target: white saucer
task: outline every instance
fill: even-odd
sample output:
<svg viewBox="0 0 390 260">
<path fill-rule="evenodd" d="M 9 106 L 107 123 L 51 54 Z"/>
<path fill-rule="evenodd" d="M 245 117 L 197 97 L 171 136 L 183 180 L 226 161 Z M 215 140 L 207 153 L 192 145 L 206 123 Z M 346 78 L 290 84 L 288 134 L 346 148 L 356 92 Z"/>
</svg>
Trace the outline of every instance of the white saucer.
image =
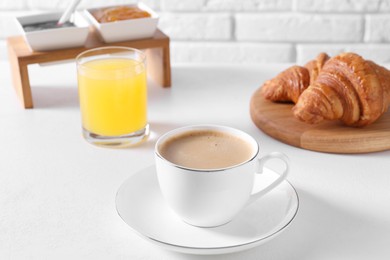
<svg viewBox="0 0 390 260">
<path fill-rule="evenodd" d="M 213 228 L 200 228 L 189 225 L 184 222 L 166 205 L 159 188 L 154 165 L 134 174 L 123 183 L 117 192 L 116 203 L 118 214 L 130 227 L 142 237 L 153 243 L 168 249 L 184 253 L 195 254 L 219 254 L 235 252 L 251 248 L 261 244 L 273 238 L 287 227 L 297 214 L 299 203 L 297 192 L 289 182 L 285 181 L 272 191 L 246 208 L 228 224 Z M 276 173 L 266 168 L 262 177 L 261 182 L 256 182 L 254 190 L 258 190 L 277 177 Z"/>
</svg>

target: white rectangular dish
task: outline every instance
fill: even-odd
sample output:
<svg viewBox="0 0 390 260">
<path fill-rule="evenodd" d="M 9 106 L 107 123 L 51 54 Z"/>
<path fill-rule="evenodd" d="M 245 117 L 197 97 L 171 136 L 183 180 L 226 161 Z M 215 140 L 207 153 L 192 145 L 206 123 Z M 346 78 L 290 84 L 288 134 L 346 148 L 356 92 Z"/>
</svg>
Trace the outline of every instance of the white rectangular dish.
<svg viewBox="0 0 390 260">
<path fill-rule="evenodd" d="M 60 11 L 55 13 L 49 13 L 16 17 L 16 21 L 20 31 L 23 35 L 32 51 L 45 51 L 83 46 L 87 38 L 89 31 L 89 24 L 80 13 L 76 12 L 74 16 L 74 20 L 73 22 L 75 26 L 69 27 L 64 27 L 45 29 L 33 31 L 25 31 L 23 27 L 30 24 L 33 24 L 59 20 L 62 14 Z"/>
<path fill-rule="evenodd" d="M 94 18 L 93 13 L 101 8 L 86 9 L 84 12 L 86 17 L 96 29 L 96 30 L 103 41 L 107 43 L 117 42 L 138 39 L 149 38 L 153 36 L 157 28 L 158 21 L 159 17 L 151 8 L 142 3 L 130 5 L 124 5 L 130 7 L 137 7 L 149 13 L 151 17 L 124 20 L 111 22 L 101 23 Z M 116 6 L 104 7 L 107 8 L 114 7 Z"/>
</svg>

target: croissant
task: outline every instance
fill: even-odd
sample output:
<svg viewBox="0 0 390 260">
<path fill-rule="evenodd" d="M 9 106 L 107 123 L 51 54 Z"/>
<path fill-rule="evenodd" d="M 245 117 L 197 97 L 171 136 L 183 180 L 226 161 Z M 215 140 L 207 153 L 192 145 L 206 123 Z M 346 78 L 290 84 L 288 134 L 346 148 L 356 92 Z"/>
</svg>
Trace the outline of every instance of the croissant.
<svg viewBox="0 0 390 260">
<path fill-rule="evenodd" d="M 304 67 L 295 65 L 287 69 L 279 74 L 274 78 L 265 82 L 261 88 L 262 95 L 267 99 L 273 101 L 289 102 L 290 101 L 296 103 L 298 99 L 301 94 L 308 86 L 314 82 L 323 66 L 330 57 L 324 53 L 320 53 L 317 58 L 313 60 L 308 62 Z"/>
<path fill-rule="evenodd" d="M 325 119 L 330 120 L 341 120 L 345 125 L 352 126 L 365 126 L 377 120 L 382 114 L 386 112 L 390 104 L 390 71 L 385 68 L 378 65 L 371 61 L 366 60 L 354 53 L 343 53 L 328 60 L 322 68 L 315 81 L 302 93 L 293 109 L 294 115 L 302 121 L 310 123 L 318 123 Z"/>
</svg>

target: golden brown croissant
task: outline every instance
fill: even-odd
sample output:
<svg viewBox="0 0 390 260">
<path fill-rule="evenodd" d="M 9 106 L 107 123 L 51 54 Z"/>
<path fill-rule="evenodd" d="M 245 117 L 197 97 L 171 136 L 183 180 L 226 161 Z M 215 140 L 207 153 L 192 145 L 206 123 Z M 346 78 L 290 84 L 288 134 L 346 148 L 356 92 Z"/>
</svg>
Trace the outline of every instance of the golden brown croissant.
<svg viewBox="0 0 390 260">
<path fill-rule="evenodd" d="M 390 71 L 353 53 L 343 53 L 328 60 L 323 67 L 314 83 L 303 92 L 293 109 L 294 115 L 304 122 L 313 123 L 317 123 L 325 119 L 330 120 L 340 120 L 345 124 L 351 126 L 365 126 L 377 120 L 388 108 L 390 104 Z"/>
<path fill-rule="evenodd" d="M 307 63 L 304 67 L 300 66 L 293 66 L 287 69 L 279 74 L 274 78 L 265 82 L 261 88 L 262 95 L 267 99 L 273 101 L 277 101 L 286 102 L 291 101 L 296 103 L 299 97 L 304 90 L 317 78 L 318 74 L 326 62 L 330 57 L 324 53 L 320 53 L 317 58 Z"/>
</svg>

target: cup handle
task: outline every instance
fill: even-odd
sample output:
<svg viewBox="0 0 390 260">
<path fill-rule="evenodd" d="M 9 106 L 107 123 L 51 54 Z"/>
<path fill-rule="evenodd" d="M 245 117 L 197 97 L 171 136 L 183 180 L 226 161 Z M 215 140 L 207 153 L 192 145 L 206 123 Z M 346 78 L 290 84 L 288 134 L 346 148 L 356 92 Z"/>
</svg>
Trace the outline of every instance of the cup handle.
<svg viewBox="0 0 390 260">
<path fill-rule="evenodd" d="M 277 186 L 283 181 L 285 180 L 288 174 L 289 170 L 289 161 L 288 157 L 284 154 L 279 152 L 273 152 L 269 154 L 268 154 L 261 158 L 258 158 L 257 168 L 255 172 L 260 175 L 263 171 L 263 168 L 266 162 L 270 159 L 276 158 L 281 160 L 285 163 L 285 168 L 283 172 L 279 174 L 279 177 L 273 182 L 268 186 L 260 191 L 255 193 L 251 195 L 247 204 L 248 205 L 255 201 L 266 194 L 272 190 Z"/>
</svg>

